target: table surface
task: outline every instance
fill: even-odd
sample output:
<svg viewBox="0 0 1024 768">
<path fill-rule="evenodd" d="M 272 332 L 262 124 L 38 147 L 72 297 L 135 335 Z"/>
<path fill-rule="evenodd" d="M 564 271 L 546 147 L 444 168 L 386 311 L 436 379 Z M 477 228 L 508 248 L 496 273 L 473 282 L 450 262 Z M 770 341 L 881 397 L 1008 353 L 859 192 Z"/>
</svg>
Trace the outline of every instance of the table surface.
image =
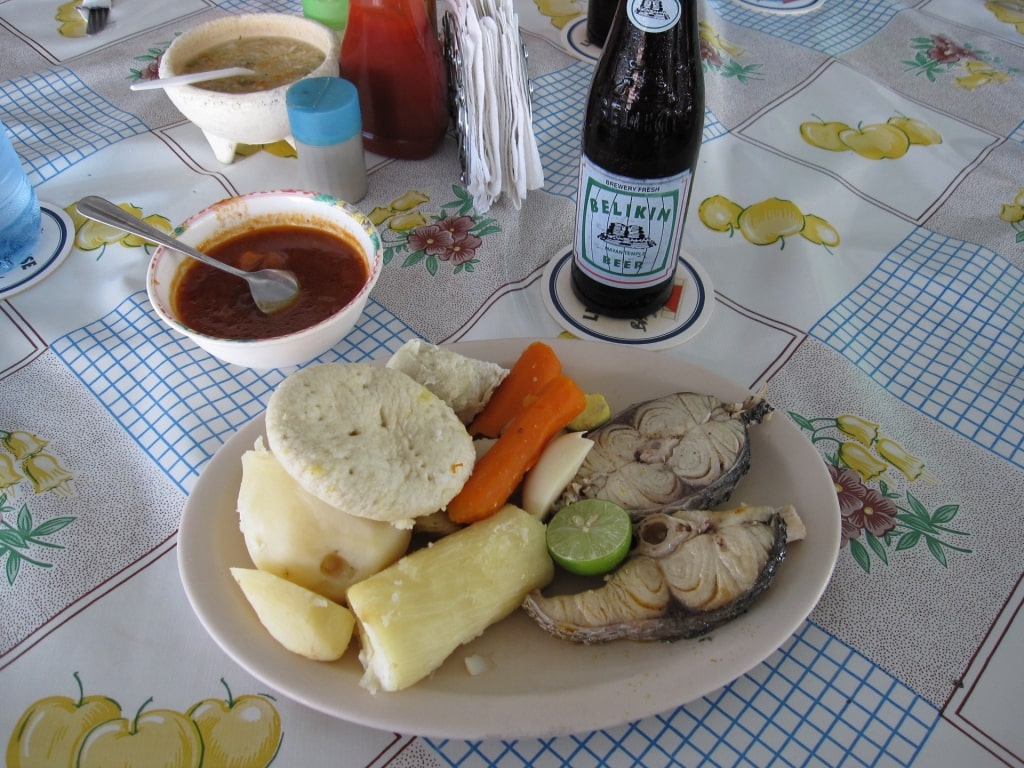
<svg viewBox="0 0 1024 768">
<path fill-rule="evenodd" d="M 71 2 L 0 1 L 0 114 L 44 204 L 45 253 L 0 280 L 0 723 L 10 765 L 43 765 L 40 752 L 89 729 L 79 687 L 92 707 L 130 719 L 142 708 L 185 713 L 200 700 L 257 696 L 266 706 L 258 726 L 225 723 L 220 742 L 206 745 L 206 766 L 226 747 L 264 766 L 268 717 L 283 733 L 273 765 L 404 766 L 1023 766 L 1024 536 L 1020 513 L 1024 480 L 1024 262 L 1024 4 L 1018 0 L 829 0 L 823 3 L 705 0 L 700 7 L 708 115 L 683 248 L 694 269 L 683 296 L 703 285 L 709 316 L 697 333 L 651 343 L 652 324 L 634 327 L 630 344 L 707 368 L 751 390 L 767 386 L 771 403 L 812 442 L 835 481 L 844 535 L 833 576 L 820 602 L 792 636 L 753 670 L 700 700 L 603 731 L 513 740 L 460 741 L 381 731 L 330 718 L 274 693 L 225 655 L 196 620 L 180 584 L 176 554 L 178 522 L 189 493 L 217 448 L 260 411 L 286 371 L 251 371 L 221 364 L 159 324 L 144 291 L 148 247 L 76 218 L 75 201 L 96 193 L 171 225 L 220 198 L 263 189 L 302 187 L 295 154 L 284 143 L 248 148 L 229 166 L 217 162 L 204 138 L 159 91 L 130 92 L 131 80 L 154 77 L 156 59 L 178 33 L 219 14 L 258 11 L 299 13 L 298 0 L 116 0 L 110 28 L 84 37 Z M 358 207 L 379 210 L 388 263 L 355 332 L 320 360 L 378 360 L 412 337 L 436 342 L 564 336 L 564 318 L 555 320 L 549 266 L 565 255 L 573 230 L 582 108 L 593 66 L 591 49 L 581 42 L 582 0 L 519 0 L 516 7 L 529 55 L 534 121 L 546 182 L 517 208 L 502 198 L 486 213 L 466 205 L 453 135 L 426 161 L 396 162 L 370 156 L 370 192 Z M 408 243 L 411 231 L 447 216 L 469 216 L 479 240 L 470 259 L 417 252 Z M 778 222 L 795 211 L 804 230 L 781 237 L 714 219 L 715 205 Z M 137 765 L 180 765 L 155 726 L 125 749 Z"/>
</svg>

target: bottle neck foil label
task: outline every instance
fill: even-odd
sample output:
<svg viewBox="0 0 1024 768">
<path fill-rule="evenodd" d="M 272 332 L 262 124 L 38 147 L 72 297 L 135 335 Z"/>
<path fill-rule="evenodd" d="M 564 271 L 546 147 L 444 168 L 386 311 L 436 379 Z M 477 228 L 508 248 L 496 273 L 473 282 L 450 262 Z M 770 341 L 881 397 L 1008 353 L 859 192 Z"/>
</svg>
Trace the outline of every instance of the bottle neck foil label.
<svg viewBox="0 0 1024 768">
<path fill-rule="evenodd" d="M 626 0 L 628 18 L 635 27 L 647 33 L 659 33 L 667 31 L 677 24 L 682 14 L 681 0 Z"/>
<path fill-rule="evenodd" d="M 574 257 L 577 266 L 592 279 L 608 286 L 624 288 L 644 288 L 664 282 L 674 271 L 681 245 L 682 230 L 690 192 L 692 174 L 690 170 L 665 178 L 640 180 L 609 173 L 582 156 L 578 197 Z"/>
</svg>

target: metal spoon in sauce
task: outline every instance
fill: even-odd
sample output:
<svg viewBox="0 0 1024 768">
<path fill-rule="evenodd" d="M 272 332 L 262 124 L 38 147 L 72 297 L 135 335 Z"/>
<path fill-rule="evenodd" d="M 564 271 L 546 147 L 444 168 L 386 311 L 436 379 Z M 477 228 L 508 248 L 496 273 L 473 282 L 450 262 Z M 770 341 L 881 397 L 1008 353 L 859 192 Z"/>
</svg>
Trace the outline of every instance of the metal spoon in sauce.
<svg viewBox="0 0 1024 768">
<path fill-rule="evenodd" d="M 294 273 L 288 270 L 266 269 L 248 272 L 236 268 L 215 259 L 185 244 L 139 219 L 108 200 L 95 196 L 87 196 L 78 201 L 77 206 L 79 213 L 88 218 L 138 236 L 146 240 L 184 254 L 214 268 L 222 270 L 247 281 L 256 306 L 265 314 L 270 315 L 290 305 L 298 295 L 299 285 Z"/>
</svg>

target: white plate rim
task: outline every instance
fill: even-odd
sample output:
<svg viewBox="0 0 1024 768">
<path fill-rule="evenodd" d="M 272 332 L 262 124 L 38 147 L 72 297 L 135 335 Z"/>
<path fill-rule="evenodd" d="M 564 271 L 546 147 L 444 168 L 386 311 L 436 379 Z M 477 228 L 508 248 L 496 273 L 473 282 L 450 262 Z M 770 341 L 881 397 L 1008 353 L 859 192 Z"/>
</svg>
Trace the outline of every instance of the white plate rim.
<svg viewBox="0 0 1024 768">
<path fill-rule="evenodd" d="M 793 546 L 773 585 L 750 611 L 711 634 L 709 641 L 687 640 L 669 644 L 618 642 L 600 646 L 578 646 L 546 636 L 520 611 L 452 655 L 434 676 L 402 692 L 370 694 L 354 684 L 361 673 L 354 648 L 334 664 L 310 661 L 285 651 L 263 631 L 227 569 L 235 565 L 251 568 L 233 504 L 241 474 L 240 457 L 263 431 L 263 415 L 252 420 L 227 441 L 204 468 L 184 507 L 178 537 L 178 565 L 183 588 L 199 621 L 224 652 L 248 672 L 283 695 L 331 716 L 369 727 L 420 736 L 474 740 L 488 738 L 537 738 L 613 727 L 685 705 L 737 679 L 773 654 L 804 622 L 828 585 L 839 552 L 840 516 L 833 485 L 820 454 L 782 413 L 752 429 L 752 471 L 737 487 L 731 502 L 782 504 L 794 500 L 808 528 L 808 539 Z M 656 352 L 582 340 L 546 339 L 585 390 L 607 385 L 613 411 L 626 406 L 621 393 L 635 391 L 645 398 L 660 384 L 671 383 L 661 394 L 689 389 L 738 400 L 750 394 L 747 389 L 711 371 Z M 579 665 L 563 688 L 547 690 L 488 690 L 495 685 L 530 680 L 538 662 L 557 660 L 561 670 L 566 653 Z M 509 339 L 459 343 L 450 347 L 464 354 L 509 365 L 531 339 Z M 475 652 L 503 659 L 477 678 L 465 671 L 460 660 Z M 785 460 L 758 468 L 758 455 L 782 452 Z M 775 486 L 776 478 L 800 477 L 791 493 Z M 625 673 L 600 680 L 606 669 L 619 670 L 623 664 Z M 765 495 L 751 498 L 749 490 Z"/>
</svg>

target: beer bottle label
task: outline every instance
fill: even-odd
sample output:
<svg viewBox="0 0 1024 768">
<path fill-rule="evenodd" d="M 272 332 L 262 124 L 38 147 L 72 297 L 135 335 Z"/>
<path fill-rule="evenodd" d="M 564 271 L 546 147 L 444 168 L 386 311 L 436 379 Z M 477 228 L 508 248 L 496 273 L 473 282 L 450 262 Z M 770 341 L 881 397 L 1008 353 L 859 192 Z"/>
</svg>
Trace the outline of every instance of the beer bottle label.
<svg viewBox="0 0 1024 768">
<path fill-rule="evenodd" d="M 628 17 L 631 23 L 643 32 L 652 33 L 658 33 L 667 31 L 676 25 L 682 14 L 681 0 L 626 0 Z"/>
<path fill-rule="evenodd" d="M 667 280 L 675 268 L 681 244 L 682 226 L 688 200 L 692 175 L 690 170 L 666 178 L 639 180 L 610 173 L 595 165 L 584 154 L 581 163 L 574 258 L 578 267 L 593 280 L 609 286 L 630 289 L 650 287 Z"/>
</svg>

